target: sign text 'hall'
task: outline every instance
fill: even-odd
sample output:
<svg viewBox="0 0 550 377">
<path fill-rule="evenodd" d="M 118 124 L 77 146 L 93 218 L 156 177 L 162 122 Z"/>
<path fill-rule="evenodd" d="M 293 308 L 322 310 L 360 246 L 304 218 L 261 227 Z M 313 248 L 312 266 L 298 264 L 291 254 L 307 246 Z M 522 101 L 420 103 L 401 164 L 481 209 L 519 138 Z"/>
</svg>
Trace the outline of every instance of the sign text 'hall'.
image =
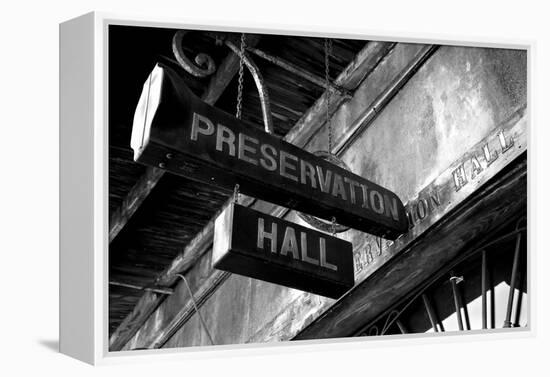
<svg viewBox="0 0 550 377">
<path fill-rule="evenodd" d="M 232 202 L 215 220 L 212 262 L 215 268 L 301 290 L 337 299 L 354 285 L 353 251 L 351 243 L 315 230 L 301 226 L 273 216 L 262 213 Z"/>
</svg>

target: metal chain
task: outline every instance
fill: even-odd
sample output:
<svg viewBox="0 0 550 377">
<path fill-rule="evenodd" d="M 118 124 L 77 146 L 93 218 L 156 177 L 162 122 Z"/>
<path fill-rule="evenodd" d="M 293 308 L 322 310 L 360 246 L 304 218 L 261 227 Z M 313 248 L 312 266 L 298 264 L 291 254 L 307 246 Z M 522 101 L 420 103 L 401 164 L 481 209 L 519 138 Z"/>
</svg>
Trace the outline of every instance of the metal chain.
<svg viewBox="0 0 550 377">
<path fill-rule="evenodd" d="M 325 71 L 326 103 L 325 110 L 326 108 L 326 122 L 328 126 L 328 153 L 332 155 L 332 137 L 333 139 L 332 130 L 332 124 L 329 112 L 331 92 L 330 91 L 329 63 L 329 57 L 331 53 L 332 47 L 332 40 L 326 37 L 324 41 L 325 59 Z M 332 236 L 335 236 L 336 232 L 336 218 L 333 216 L 331 219 L 331 228 Z"/>
<path fill-rule="evenodd" d="M 244 55 L 246 46 L 245 35 L 246 34 L 242 33 L 240 43 L 240 57 L 239 68 L 237 101 L 236 114 L 236 118 L 241 119 L 242 109 L 243 82 L 244 70 Z"/>
<path fill-rule="evenodd" d="M 326 108 L 326 122 L 328 125 L 328 153 L 332 154 L 332 141 L 333 137 L 332 124 L 329 113 L 330 99 L 331 94 L 330 91 L 329 62 L 329 57 L 331 53 L 332 47 L 332 40 L 326 37 L 324 41 L 325 59 L 325 71 L 326 103 L 325 110 Z"/>
<path fill-rule="evenodd" d="M 235 204 L 239 204 L 240 187 L 239 184 L 235 184 L 234 189 L 234 196 L 233 200 Z"/>
</svg>

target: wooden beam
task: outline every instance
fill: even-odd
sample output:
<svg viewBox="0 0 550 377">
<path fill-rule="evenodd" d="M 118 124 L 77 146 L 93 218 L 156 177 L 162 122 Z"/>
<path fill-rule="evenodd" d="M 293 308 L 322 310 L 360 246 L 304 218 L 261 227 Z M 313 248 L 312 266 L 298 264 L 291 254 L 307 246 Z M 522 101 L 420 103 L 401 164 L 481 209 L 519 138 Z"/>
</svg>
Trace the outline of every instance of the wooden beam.
<svg viewBox="0 0 550 377">
<path fill-rule="evenodd" d="M 187 299 L 179 311 L 177 316 L 172 317 L 171 321 L 160 328 L 155 334 L 151 334 L 151 338 L 148 344 L 148 348 L 161 348 L 181 327 L 195 312 L 195 306 L 191 299 Z M 226 279 L 228 279 L 232 273 L 219 270 L 212 270 L 212 272 L 193 294 L 197 305 L 200 308 L 206 301 Z"/>
<path fill-rule="evenodd" d="M 109 230 L 109 244 L 116 237 L 148 196 L 164 174 L 166 170 L 152 167 L 148 167 L 146 171 L 138 180 L 129 192 L 119 207 L 110 215 Z M 201 97 L 204 101 L 210 104 L 214 104 L 221 96 L 239 69 L 239 57 L 235 54 L 230 52 L 220 65 L 215 73 L 210 80 L 208 85 Z M 260 37 L 255 35 L 250 35 L 246 43 L 251 46 L 255 46 L 259 41 Z"/>
<path fill-rule="evenodd" d="M 354 91 L 386 55 L 391 51 L 395 44 L 383 42 L 369 42 L 335 80 L 338 85 L 348 89 Z M 184 273 L 196 263 L 203 254 L 209 251 L 212 246 L 214 223 L 217 213 L 212 219 L 194 239 L 187 245 L 182 253 L 176 257 L 168 268 L 160 275 L 155 284 L 163 286 L 172 286 L 177 280 L 176 273 Z M 157 303 L 150 292 L 146 292 L 133 310 L 110 337 L 110 351 L 120 350 L 159 305 L 160 298 L 156 296 Z M 324 93 L 319 98 L 298 121 L 284 138 L 287 141 L 301 147 L 307 144 L 313 135 L 323 127 L 325 114 L 325 97 Z M 189 302 L 182 309 L 173 319 L 163 325 L 164 328 L 159 336 L 152 337 L 149 346 L 158 346 L 163 344 L 181 325 L 193 310 Z M 331 91 L 330 114 L 334 113 L 345 100 L 344 95 Z M 198 288 L 202 292 L 210 292 L 207 286 L 217 275 L 213 270 L 212 277 L 205 281 L 206 286 Z M 272 210 L 272 214 L 276 216 L 286 213 L 284 209 L 275 206 Z M 244 205 L 250 205 L 254 203 L 254 198 L 244 197 L 240 203 Z"/>
<path fill-rule="evenodd" d="M 109 285 L 132 289 L 136 290 L 140 290 L 153 292 L 161 294 L 169 295 L 173 294 L 173 290 L 169 288 L 157 287 L 144 287 L 137 285 L 129 283 L 114 281 L 109 281 Z"/>
<path fill-rule="evenodd" d="M 109 243 L 114 239 L 127 223 L 128 221 L 141 205 L 164 174 L 164 170 L 159 168 L 147 167 L 145 173 L 139 178 L 137 182 L 132 188 L 124 199 L 120 206 L 112 213 L 110 218 Z"/>
<path fill-rule="evenodd" d="M 335 80 L 335 84 L 353 92 L 374 69 L 380 62 L 394 47 L 396 43 L 382 42 L 369 42 L 354 58 Z M 287 134 L 284 139 L 300 147 L 305 146 L 316 133 L 324 126 L 326 118 L 326 103 L 327 97 L 324 93 L 300 119 L 296 124 Z M 330 89 L 329 114 L 332 116 L 335 112 L 347 99 L 345 95 L 333 89 Z"/>
<path fill-rule="evenodd" d="M 436 45 L 425 45 L 417 54 L 409 64 L 407 68 L 403 70 L 400 74 L 393 78 L 388 86 L 376 98 L 355 120 L 349 127 L 347 131 L 341 135 L 339 140 L 337 140 L 332 152 L 338 154 L 351 145 L 365 130 L 372 123 L 374 119 L 380 112 L 397 94 L 401 89 L 409 80 L 437 50 L 440 46 Z"/>
</svg>

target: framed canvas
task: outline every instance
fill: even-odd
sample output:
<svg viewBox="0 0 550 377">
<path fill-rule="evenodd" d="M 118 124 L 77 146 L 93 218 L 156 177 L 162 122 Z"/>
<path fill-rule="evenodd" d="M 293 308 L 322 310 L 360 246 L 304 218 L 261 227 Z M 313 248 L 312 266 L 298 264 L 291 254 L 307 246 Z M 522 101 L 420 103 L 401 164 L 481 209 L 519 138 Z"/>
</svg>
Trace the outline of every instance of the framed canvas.
<svg viewBox="0 0 550 377">
<path fill-rule="evenodd" d="M 92 364 L 141 355 L 250 350 L 260 347 L 299 347 L 318 342 L 330 343 L 468 336 L 517 336 L 532 331 L 528 204 L 529 104 L 531 48 L 530 44 L 435 40 L 312 29 L 263 29 L 237 25 L 194 24 L 91 13 L 60 24 L 60 350 Z"/>
</svg>

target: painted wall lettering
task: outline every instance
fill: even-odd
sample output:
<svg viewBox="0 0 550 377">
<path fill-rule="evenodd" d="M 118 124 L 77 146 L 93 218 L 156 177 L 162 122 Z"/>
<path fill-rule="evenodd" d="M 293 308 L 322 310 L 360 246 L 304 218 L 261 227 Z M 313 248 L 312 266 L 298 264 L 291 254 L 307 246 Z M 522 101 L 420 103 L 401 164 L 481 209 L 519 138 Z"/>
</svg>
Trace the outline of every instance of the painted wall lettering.
<svg viewBox="0 0 550 377">
<path fill-rule="evenodd" d="M 468 159 L 460 164 L 453 170 L 452 174 L 456 191 L 460 191 L 470 180 L 474 180 L 477 176 L 499 159 L 501 155 L 509 151 L 514 145 L 514 140 L 512 136 L 506 138 L 503 129 L 500 129 L 495 138 L 484 143 L 481 150 L 473 151 Z M 501 154 L 495 149 L 500 148 L 500 153 Z"/>
</svg>

